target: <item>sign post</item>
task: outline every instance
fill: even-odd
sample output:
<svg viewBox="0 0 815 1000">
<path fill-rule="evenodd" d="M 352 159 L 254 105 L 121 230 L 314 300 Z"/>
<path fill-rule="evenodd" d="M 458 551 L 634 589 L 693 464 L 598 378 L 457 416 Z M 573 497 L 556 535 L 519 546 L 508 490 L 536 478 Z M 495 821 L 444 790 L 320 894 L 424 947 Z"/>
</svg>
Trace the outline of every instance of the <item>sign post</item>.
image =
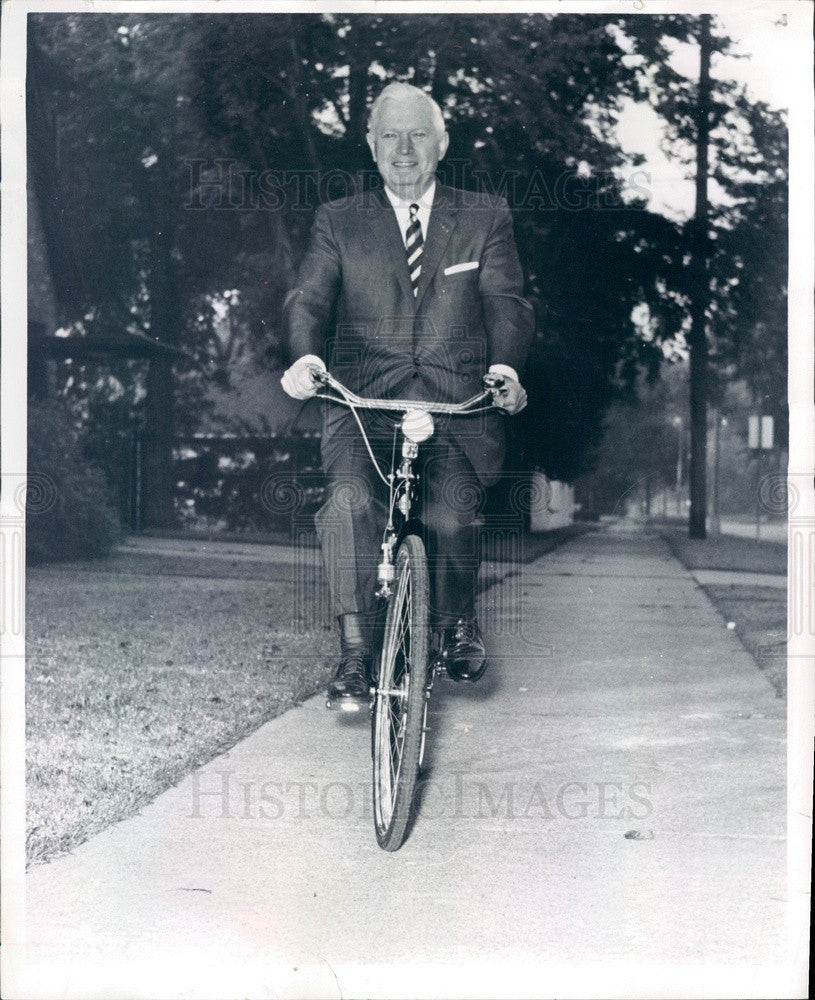
<svg viewBox="0 0 815 1000">
<path fill-rule="evenodd" d="M 761 510 L 760 487 L 765 462 L 764 457 L 774 447 L 774 419 L 772 415 L 763 415 L 753 414 L 748 417 L 748 447 L 753 453 L 756 459 L 755 518 L 755 538 L 760 541 Z"/>
</svg>

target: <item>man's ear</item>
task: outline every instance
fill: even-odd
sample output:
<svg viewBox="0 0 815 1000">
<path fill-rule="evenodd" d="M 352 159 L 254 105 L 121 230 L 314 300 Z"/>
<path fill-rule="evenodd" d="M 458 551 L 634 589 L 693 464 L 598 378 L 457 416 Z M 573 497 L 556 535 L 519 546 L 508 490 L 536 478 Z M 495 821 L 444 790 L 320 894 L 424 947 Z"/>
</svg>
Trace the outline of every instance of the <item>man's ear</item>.
<svg viewBox="0 0 815 1000">
<path fill-rule="evenodd" d="M 439 157 L 440 161 L 445 155 L 449 144 L 449 133 L 445 131 L 442 136 L 439 140 Z"/>
<path fill-rule="evenodd" d="M 373 158 L 376 163 L 376 143 L 371 131 L 366 134 L 366 139 Z"/>
</svg>

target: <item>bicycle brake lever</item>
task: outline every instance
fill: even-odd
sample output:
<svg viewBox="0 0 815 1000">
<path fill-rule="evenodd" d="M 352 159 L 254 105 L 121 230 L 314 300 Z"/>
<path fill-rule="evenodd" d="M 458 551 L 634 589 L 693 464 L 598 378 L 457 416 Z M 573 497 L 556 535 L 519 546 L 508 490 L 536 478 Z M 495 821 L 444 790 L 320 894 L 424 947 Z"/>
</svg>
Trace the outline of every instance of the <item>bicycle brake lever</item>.
<svg viewBox="0 0 815 1000">
<path fill-rule="evenodd" d="M 483 376 L 482 381 L 487 391 L 491 394 L 493 398 L 500 397 L 505 397 L 509 394 L 505 384 L 504 376 L 498 373 L 488 372 Z"/>
</svg>

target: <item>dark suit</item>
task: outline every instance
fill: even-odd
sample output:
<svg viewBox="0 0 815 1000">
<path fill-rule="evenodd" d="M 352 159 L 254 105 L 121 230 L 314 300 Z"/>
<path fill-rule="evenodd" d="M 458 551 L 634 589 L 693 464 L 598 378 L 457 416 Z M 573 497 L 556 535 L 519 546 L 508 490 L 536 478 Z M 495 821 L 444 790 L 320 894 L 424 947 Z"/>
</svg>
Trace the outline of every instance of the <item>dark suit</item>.
<svg viewBox="0 0 815 1000">
<path fill-rule="evenodd" d="M 523 278 L 513 237 L 510 213 L 503 199 L 437 185 L 424 245 L 418 295 L 413 296 L 404 245 L 394 211 L 382 189 L 326 204 L 317 209 L 310 245 L 284 309 L 291 357 L 319 354 L 342 383 L 363 395 L 461 402 L 476 393 L 490 364 L 503 363 L 521 373 L 533 332 L 533 312 L 522 295 Z M 436 568 L 434 575 L 435 604 L 443 619 L 472 612 L 472 594 L 460 599 L 462 589 L 473 589 L 453 563 L 477 563 L 471 523 L 478 506 L 478 481 L 487 486 L 498 478 L 504 454 L 503 415 L 437 421 L 437 435 L 421 449 L 433 465 L 424 469 L 424 515 Z M 328 500 L 316 518 L 325 554 L 332 544 L 357 563 L 356 585 L 349 588 L 334 558 L 332 589 L 338 612 L 367 611 L 383 524 L 376 485 L 352 415 L 340 407 L 328 407 L 324 421 L 323 462 L 331 481 Z M 366 422 L 381 453 L 389 459 L 393 424 L 388 418 L 367 416 Z M 368 500 L 348 502 L 337 493 L 337 482 L 350 477 Z"/>
</svg>

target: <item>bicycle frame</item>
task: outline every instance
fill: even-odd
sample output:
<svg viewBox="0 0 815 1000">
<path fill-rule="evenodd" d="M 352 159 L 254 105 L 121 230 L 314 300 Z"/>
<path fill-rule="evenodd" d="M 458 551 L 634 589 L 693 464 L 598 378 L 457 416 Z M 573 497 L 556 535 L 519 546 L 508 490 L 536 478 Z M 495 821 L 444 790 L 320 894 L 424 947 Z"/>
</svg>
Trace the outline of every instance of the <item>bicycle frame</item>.
<svg viewBox="0 0 815 1000">
<path fill-rule="evenodd" d="M 382 559 L 377 568 L 377 598 L 390 597 L 394 576 L 394 554 L 399 538 L 393 522 L 395 509 L 399 511 L 406 524 L 409 519 L 417 475 L 413 472 L 412 463 L 418 456 L 419 444 L 431 437 L 435 429 L 431 415 L 470 415 L 488 411 L 505 412 L 491 405 L 481 407 L 484 401 L 505 393 L 503 375 L 489 374 L 484 376 L 485 389 L 461 403 L 448 403 L 362 397 L 352 392 L 328 372 L 313 367 L 311 373 L 314 381 L 334 391 L 334 395 L 319 391 L 316 396 L 348 407 L 356 419 L 370 458 L 378 474 L 389 489 L 389 513 L 381 545 Z M 357 410 L 372 410 L 401 412 L 403 416 L 400 427 L 403 437 L 400 463 L 387 474 L 383 473 L 374 455 Z M 416 419 L 415 414 L 424 415 L 428 420 Z"/>
<path fill-rule="evenodd" d="M 328 390 L 314 395 L 347 406 L 356 420 L 374 468 L 389 490 L 388 517 L 381 544 L 382 557 L 377 570 L 379 609 L 382 614 L 372 658 L 374 675 L 370 692 L 374 823 L 378 845 L 385 851 L 398 851 L 407 835 L 417 778 L 425 754 L 429 699 L 434 676 L 442 669 L 442 659 L 431 652 L 429 612 L 430 594 L 427 554 L 421 537 L 409 525 L 417 475 L 412 468 L 421 444 L 434 434 L 433 414 L 470 414 L 493 408 L 480 406 L 487 399 L 505 392 L 503 376 L 485 376 L 485 389 L 462 403 L 435 403 L 395 399 L 368 399 L 351 392 L 325 370 L 310 368 L 314 382 Z M 401 412 L 401 460 L 396 465 L 396 425 L 390 471 L 383 473 L 357 410 L 363 409 Z M 338 703 L 342 710 L 359 711 L 359 700 L 349 699 Z M 398 531 L 393 521 L 397 511 L 404 520 Z"/>
</svg>

